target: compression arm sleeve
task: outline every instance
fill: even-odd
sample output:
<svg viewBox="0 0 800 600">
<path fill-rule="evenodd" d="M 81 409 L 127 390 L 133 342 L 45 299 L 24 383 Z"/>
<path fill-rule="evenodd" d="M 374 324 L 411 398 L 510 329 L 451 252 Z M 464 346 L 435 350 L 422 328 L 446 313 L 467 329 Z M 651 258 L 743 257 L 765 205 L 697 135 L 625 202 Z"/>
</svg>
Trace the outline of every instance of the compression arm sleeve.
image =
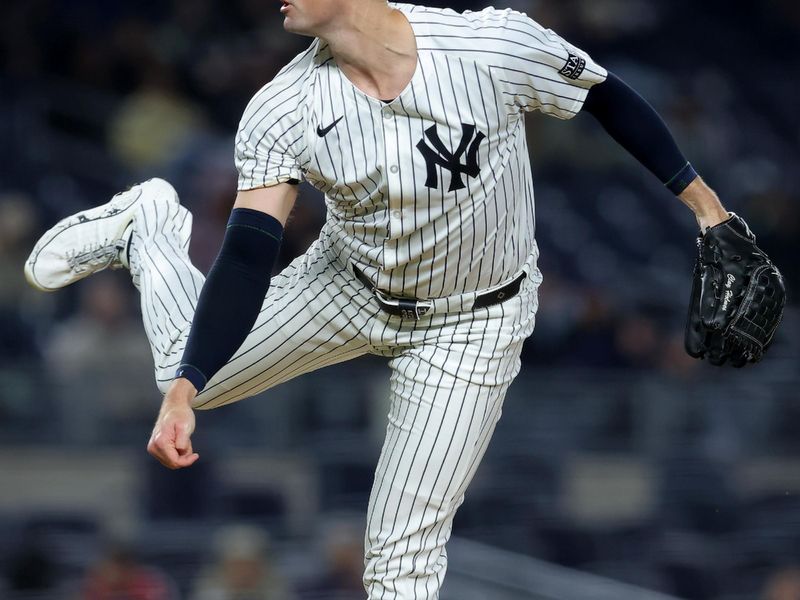
<svg viewBox="0 0 800 600">
<path fill-rule="evenodd" d="M 655 175 L 671 191 L 676 195 L 681 194 L 697 176 L 696 172 L 681 152 L 667 126 L 652 106 L 636 92 L 610 71 L 607 80 L 592 87 L 584 104 L 584 109 L 593 115 L 608 133 L 635 158 Z"/>
<path fill-rule="evenodd" d="M 221 369 L 241 346 L 256 320 L 268 289 L 272 270 L 280 244 L 283 228 L 279 221 L 266 213 L 246 208 L 237 208 L 232 211 L 220 251 L 201 291 L 186 347 L 176 376 L 188 379 L 199 393 L 214 374 Z"/>
</svg>

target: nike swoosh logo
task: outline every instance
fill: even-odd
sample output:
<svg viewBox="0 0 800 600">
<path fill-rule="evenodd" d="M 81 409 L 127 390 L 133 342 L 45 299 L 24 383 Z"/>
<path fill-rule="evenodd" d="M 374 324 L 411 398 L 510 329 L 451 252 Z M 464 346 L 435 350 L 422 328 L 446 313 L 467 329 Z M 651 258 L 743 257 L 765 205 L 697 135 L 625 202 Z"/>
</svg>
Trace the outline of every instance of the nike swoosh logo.
<svg viewBox="0 0 800 600">
<path fill-rule="evenodd" d="M 317 129 L 317 134 L 319 137 L 323 137 L 336 126 L 336 124 L 344 117 L 342 116 L 337 119 L 330 125 L 322 129 L 318 124 Z"/>
</svg>

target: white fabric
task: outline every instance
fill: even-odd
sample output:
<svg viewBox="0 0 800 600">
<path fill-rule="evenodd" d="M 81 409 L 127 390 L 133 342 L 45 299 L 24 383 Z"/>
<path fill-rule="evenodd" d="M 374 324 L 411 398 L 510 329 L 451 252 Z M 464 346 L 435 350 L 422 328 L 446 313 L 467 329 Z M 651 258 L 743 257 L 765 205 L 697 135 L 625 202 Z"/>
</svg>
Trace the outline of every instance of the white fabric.
<svg viewBox="0 0 800 600">
<path fill-rule="evenodd" d="M 340 263 L 322 238 L 273 279 L 259 318 L 242 347 L 195 400 L 194 408 L 209 409 L 246 398 L 307 372 L 368 353 L 391 357 L 391 398 L 386 437 L 369 503 L 365 582 L 371 598 L 436 599 L 446 568 L 445 544 L 450 534 L 453 516 L 480 461 L 500 413 L 506 390 L 520 368 L 519 357 L 523 341 L 533 331 L 539 272 L 525 279 L 520 294 L 503 303 L 475 311 L 433 315 L 414 322 L 383 314 L 371 293 Z M 137 219 L 137 232 L 134 245 L 144 324 L 153 351 L 159 388 L 165 392 L 180 361 L 203 277 L 190 262 L 174 227 L 185 215 L 185 209 L 171 211 L 169 219 L 143 208 Z"/>
<path fill-rule="evenodd" d="M 533 189 L 522 112 L 535 109 L 566 119 L 578 112 L 591 85 L 605 79 L 605 71 L 584 54 L 520 13 L 492 9 L 465 14 L 404 4 L 396 5 L 409 19 L 417 37 L 419 56 L 416 72 L 406 89 L 388 105 L 359 91 L 339 71 L 327 45 L 316 40 L 256 95 L 245 110 L 235 144 L 240 191 L 304 178 L 324 192 L 329 216 L 318 241 L 273 279 L 256 324 L 239 351 L 196 398 L 195 408 L 209 409 L 246 398 L 302 374 L 367 353 L 391 357 L 391 403 L 386 436 L 369 502 L 364 583 L 370 599 L 437 599 L 447 563 L 445 549 L 456 510 L 491 438 L 507 389 L 518 372 L 522 343 L 533 331 L 540 277 L 534 233 Z M 142 294 L 142 313 L 155 358 L 157 383 L 164 392 L 178 367 L 203 279 L 188 259 L 185 209 L 174 208 L 167 214 L 144 202 L 136 221 L 133 272 Z M 518 295 L 498 305 L 471 311 L 457 300 L 451 313 L 432 313 L 415 322 L 382 313 L 370 291 L 350 271 L 355 261 L 384 293 L 426 299 L 466 296 L 514 279 L 523 270 L 528 274 Z"/>
<path fill-rule="evenodd" d="M 356 261 L 379 289 L 400 297 L 435 298 L 482 290 L 514 278 L 523 267 L 535 264 L 533 185 L 522 112 L 537 109 L 556 117 L 569 118 L 579 110 L 591 85 L 605 80 L 606 72 L 587 56 L 520 12 L 490 8 L 471 14 L 398 3 L 417 35 L 418 65 L 407 88 L 389 104 L 360 92 L 340 71 L 326 43 L 317 39 L 254 96 L 244 112 L 236 139 L 236 161 L 241 191 L 303 178 L 323 192 L 329 213 L 325 229 L 333 248 L 344 262 Z M 432 164 L 436 182 L 428 181 L 429 165 L 420 144 L 442 157 L 431 138 L 433 132 L 460 170 Z M 577 80 L 561 73 L 572 55 L 586 62 Z M 473 151 L 478 170 L 474 176 L 463 172 Z M 323 137 L 318 133 L 336 123 Z M 460 143 L 468 145 L 459 156 Z"/>
</svg>

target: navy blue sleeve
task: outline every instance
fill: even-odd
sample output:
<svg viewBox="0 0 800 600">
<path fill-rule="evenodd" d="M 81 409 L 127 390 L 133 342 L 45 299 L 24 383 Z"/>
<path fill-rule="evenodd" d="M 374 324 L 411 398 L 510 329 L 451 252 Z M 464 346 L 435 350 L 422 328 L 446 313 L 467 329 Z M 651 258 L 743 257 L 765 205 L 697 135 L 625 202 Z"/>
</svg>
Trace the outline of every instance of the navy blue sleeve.
<svg viewBox="0 0 800 600">
<path fill-rule="evenodd" d="M 209 379 L 226 364 L 244 341 L 256 320 L 269 286 L 270 278 L 281 240 L 283 228 L 278 219 L 259 211 L 243 208 L 237 208 L 232 211 L 220 251 L 201 291 L 185 351 L 175 377 L 187 378 L 200 393 Z"/>
<path fill-rule="evenodd" d="M 583 109 L 592 114 L 609 134 L 635 158 L 655 175 L 671 191 L 676 195 L 681 194 L 697 176 L 696 172 L 681 152 L 667 126 L 652 106 L 635 91 L 614 74 L 609 71 L 607 80 L 595 85 L 590 90 Z"/>
</svg>

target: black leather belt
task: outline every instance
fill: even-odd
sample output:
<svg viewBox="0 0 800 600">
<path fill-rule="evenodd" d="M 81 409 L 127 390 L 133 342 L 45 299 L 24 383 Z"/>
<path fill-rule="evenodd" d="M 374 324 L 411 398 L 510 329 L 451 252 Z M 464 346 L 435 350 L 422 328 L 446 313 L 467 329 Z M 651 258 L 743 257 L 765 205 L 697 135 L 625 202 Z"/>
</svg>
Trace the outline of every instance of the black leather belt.
<svg viewBox="0 0 800 600">
<path fill-rule="evenodd" d="M 374 294 L 377 301 L 383 311 L 389 314 L 406 318 L 418 320 L 430 311 L 433 307 L 433 302 L 429 300 L 421 300 L 392 297 L 374 287 L 371 281 L 357 266 L 353 265 L 353 271 L 357 278 Z M 472 310 L 490 306 L 500 303 L 518 294 L 526 275 L 524 271 L 515 279 L 506 285 L 493 291 L 478 294 L 472 306 Z"/>
</svg>

